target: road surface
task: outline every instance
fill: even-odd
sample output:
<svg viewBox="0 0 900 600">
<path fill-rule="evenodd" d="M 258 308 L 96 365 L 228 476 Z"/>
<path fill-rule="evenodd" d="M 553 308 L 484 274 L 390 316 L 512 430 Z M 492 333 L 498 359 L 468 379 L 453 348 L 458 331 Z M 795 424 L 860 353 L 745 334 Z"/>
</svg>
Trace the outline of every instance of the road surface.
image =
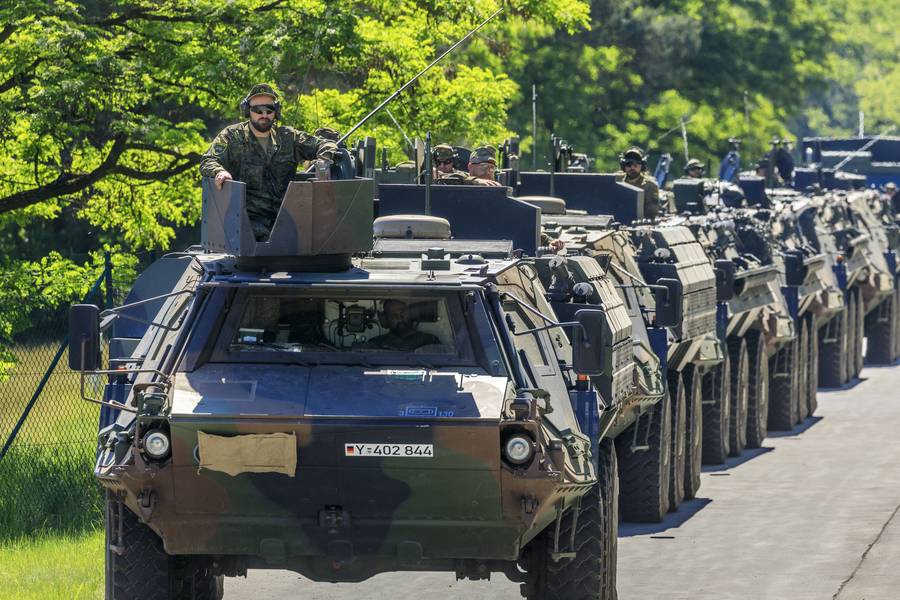
<svg viewBox="0 0 900 600">
<path fill-rule="evenodd" d="M 895 600 L 900 597 L 900 425 L 900 366 L 864 369 L 860 379 L 840 390 L 820 391 L 818 413 L 790 432 L 772 434 L 761 449 L 750 451 L 720 467 L 704 467 L 699 498 L 686 503 L 659 525 L 622 524 L 620 528 L 618 585 L 619 599 L 714 600 L 824 600 Z M 498 574 L 489 582 L 458 582 L 448 573 L 383 574 L 361 584 L 316 584 L 290 572 L 251 571 L 248 578 L 226 579 L 226 600 L 298 599 L 309 600 L 410 600 L 424 598 L 450 600 L 503 600 L 520 598 L 517 586 Z"/>
</svg>

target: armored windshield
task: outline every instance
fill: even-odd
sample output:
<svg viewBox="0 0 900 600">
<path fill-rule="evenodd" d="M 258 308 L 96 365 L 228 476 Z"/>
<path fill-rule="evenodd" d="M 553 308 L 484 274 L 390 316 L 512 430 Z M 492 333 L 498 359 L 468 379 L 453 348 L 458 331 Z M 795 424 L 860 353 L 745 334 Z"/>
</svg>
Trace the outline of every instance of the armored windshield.
<svg viewBox="0 0 900 600">
<path fill-rule="evenodd" d="M 287 355 L 294 355 L 303 363 L 302 355 L 316 353 L 315 362 L 345 362 L 345 358 L 327 355 L 362 354 L 367 362 L 374 356 L 413 354 L 452 359 L 471 356 L 458 299 L 455 294 L 441 295 L 397 294 L 388 290 L 360 292 L 331 292 L 315 290 L 293 290 L 270 292 L 246 291 L 238 297 L 220 336 L 220 350 L 231 359 L 258 361 L 267 356 L 277 361 L 290 359 Z"/>
</svg>

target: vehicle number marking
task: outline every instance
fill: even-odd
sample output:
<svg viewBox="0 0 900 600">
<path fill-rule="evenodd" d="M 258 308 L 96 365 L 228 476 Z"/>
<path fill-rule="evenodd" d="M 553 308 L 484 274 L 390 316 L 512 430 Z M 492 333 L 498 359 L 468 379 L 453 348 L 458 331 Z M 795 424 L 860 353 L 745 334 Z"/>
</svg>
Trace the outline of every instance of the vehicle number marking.
<svg viewBox="0 0 900 600">
<path fill-rule="evenodd" d="M 433 444 L 391 444 L 355 443 L 347 443 L 345 446 L 345 456 L 350 457 L 380 457 L 403 458 L 433 458 Z"/>
</svg>

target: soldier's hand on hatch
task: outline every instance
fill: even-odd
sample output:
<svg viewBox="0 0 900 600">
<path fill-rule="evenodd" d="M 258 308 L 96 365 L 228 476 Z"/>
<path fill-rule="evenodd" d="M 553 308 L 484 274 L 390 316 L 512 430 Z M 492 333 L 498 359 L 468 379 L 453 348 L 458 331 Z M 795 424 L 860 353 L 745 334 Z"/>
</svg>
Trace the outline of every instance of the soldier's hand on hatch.
<svg viewBox="0 0 900 600">
<path fill-rule="evenodd" d="M 226 180 L 233 180 L 232 176 L 229 172 L 225 171 L 219 171 L 215 177 L 215 181 L 216 189 L 221 190 Z"/>
<path fill-rule="evenodd" d="M 554 252 L 558 252 L 564 249 L 565 243 L 561 240 L 557 239 L 553 239 L 548 243 L 549 248 Z"/>
<path fill-rule="evenodd" d="M 481 185 L 492 187 L 501 187 L 501 183 L 497 181 L 493 180 L 483 179 L 479 181 Z"/>
</svg>

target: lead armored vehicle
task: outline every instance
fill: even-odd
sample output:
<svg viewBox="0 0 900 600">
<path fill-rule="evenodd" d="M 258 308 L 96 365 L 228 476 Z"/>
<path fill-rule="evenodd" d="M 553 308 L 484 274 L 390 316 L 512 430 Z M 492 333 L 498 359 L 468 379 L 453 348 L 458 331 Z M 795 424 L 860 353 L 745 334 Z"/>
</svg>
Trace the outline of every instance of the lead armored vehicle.
<svg viewBox="0 0 900 600">
<path fill-rule="evenodd" d="M 346 181 L 292 181 L 268 240 L 255 240 L 244 207 L 243 183 L 228 182 L 220 192 L 204 181 L 203 246 L 164 257 L 139 277 L 125 306 L 100 314 L 93 305 L 73 306 L 70 321 L 70 367 L 107 376 L 103 413 L 95 475 L 107 492 L 106 531 L 107 599 L 222 598 L 222 576 L 238 576 L 256 568 L 292 570 L 316 581 L 356 582 L 386 571 L 452 571 L 460 578 L 483 579 L 498 571 L 523 584 L 523 595 L 533 599 L 591 599 L 615 597 L 615 453 L 611 442 L 600 438 L 601 423 L 612 419 L 591 380 L 607 373 L 603 349 L 621 342 L 620 328 L 590 301 L 571 308 L 564 323 L 557 320 L 532 262 L 515 258 L 502 243 L 455 253 L 432 243 L 413 257 L 372 255 L 373 183 L 356 177 Z M 101 329 L 110 333 L 109 369 L 100 371 Z"/>
</svg>

